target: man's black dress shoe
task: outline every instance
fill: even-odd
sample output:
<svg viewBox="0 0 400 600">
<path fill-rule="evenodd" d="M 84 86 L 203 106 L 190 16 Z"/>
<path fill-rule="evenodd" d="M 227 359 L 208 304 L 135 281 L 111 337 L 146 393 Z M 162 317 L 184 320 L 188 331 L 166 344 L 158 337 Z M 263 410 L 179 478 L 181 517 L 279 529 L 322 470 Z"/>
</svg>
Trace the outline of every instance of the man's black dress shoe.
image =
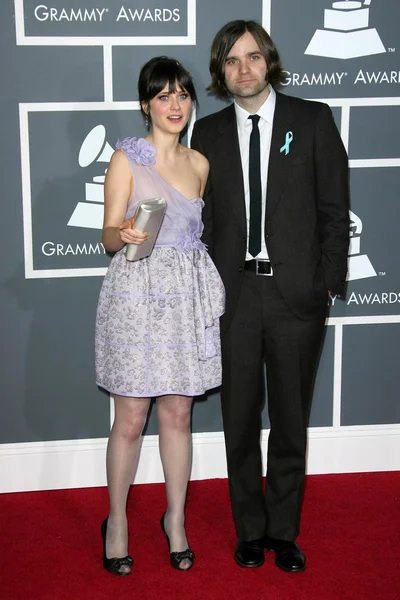
<svg viewBox="0 0 400 600">
<path fill-rule="evenodd" d="M 235 552 L 234 556 L 236 563 L 242 567 L 257 567 L 261 566 L 264 562 L 265 558 L 264 551 L 264 539 L 258 539 L 251 541 L 238 541 Z"/>
<path fill-rule="evenodd" d="M 286 571 L 293 572 L 301 572 L 305 570 L 306 566 L 306 557 L 295 541 L 289 541 L 270 538 L 266 537 L 265 540 L 265 548 L 275 552 L 276 556 L 275 564 L 280 568 Z"/>
</svg>

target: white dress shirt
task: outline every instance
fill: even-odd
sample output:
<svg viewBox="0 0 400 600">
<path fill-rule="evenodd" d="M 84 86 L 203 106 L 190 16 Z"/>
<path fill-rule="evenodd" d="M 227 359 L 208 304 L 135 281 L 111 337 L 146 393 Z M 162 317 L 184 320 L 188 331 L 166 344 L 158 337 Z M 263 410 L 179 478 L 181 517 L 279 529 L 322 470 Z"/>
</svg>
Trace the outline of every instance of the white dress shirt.
<svg viewBox="0 0 400 600">
<path fill-rule="evenodd" d="M 265 223 L 268 167 L 272 134 L 272 130 L 276 101 L 276 95 L 274 89 L 269 85 L 270 94 L 264 103 L 257 112 L 260 117 L 258 125 L 260 133 L 261 180 L 262 198 L 262 220 L 261 251 L 256 257 L 262 259 L 268 259 L 268 253 L 265 241 Z M 252 128 L 252 121 L 248 118 L 251 114 L 234 102 L 236 117 L 243 175 L 247 229 L 247 241 L 249 238 L 250 216 L 249 168 L 249 150 L 250 136 Z M 249 252 L 247 247 L 246 260 L 250 260 L 254 258 Z"/>
</svg>

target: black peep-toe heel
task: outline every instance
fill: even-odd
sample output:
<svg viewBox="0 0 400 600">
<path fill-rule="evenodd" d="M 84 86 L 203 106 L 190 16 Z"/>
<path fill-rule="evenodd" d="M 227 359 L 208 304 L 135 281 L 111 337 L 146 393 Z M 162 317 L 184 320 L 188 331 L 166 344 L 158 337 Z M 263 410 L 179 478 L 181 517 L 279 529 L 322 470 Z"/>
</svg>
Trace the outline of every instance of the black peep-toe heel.
<svg viewBox="0 0 400 600">
<path fill-rule="evenodd" d="M 170 563 L 172 567 L 180 571 L 187 571 L 191 569 L 194 563 L 195 555 L 193 551 L 189 547 L 185 550 L 180 552 L 170 552 L 170 542 L 168 534 L 166 533 L 165 526 L 164 522 L 166 513 L 164 513 L 161 518 L 160 524 L 167 541 L 170 554 Z M 189 560 L 191 565 L 186 568 L 181 568 L 180 565 L 183 560 Z"/>
<path fill-rule="evenodd" d="M 103 543 L 103 566 L 106 570 L 115 575 L 120 576 L 126 576 L 130 575 L 131 571 L 121 571 L 121 567 L 127 566 L 131 569 L 133 562 L 132 557 L 128 555 L 124 557 L 118 558 L 107 558 L 106 553 L 106 538 L 107 532 L 108 516 L 104 521 L 101 526 L 101 532 Z"/>
</svg>

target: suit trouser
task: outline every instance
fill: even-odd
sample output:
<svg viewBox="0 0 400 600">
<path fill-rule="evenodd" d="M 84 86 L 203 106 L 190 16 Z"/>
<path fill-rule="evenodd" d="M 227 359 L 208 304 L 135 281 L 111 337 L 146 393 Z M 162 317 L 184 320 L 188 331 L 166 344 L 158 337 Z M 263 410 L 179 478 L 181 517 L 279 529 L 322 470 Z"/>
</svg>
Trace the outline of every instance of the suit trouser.
<svg viewBox="0 0 400 600">
<path fill-rule="evenodd" d="M 231 502 L 236 531 L 239 539 L 249 541 L 266 535 L 279 539 L 294 540 L 298 534 L 305 475 L 305 461 L 308 425 L 314 379 L 323 335 L 328 300 L 321 302 L 321 311 L 312 320 L 301 320 L 290 310 L 278 289 L 273 277 L 261 276 L 245 271 L 237 308 L 229 328 L 222 335 L 223 380 L 221 394 Z M 262 482 L 262 464 L 260 442 L 261 412 L 264 401 L 264 364 L 267 374 L 268 410 L 271 428 L 268 442 L 267 481 L 264 495 Z"/>
</svg>

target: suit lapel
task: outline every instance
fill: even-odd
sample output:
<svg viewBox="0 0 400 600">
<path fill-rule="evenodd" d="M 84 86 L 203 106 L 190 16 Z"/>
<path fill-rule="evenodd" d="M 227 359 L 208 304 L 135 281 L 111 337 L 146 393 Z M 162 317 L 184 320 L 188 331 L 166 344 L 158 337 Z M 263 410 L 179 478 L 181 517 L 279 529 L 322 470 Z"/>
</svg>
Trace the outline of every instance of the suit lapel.
<svg viewBox="0 0 400 600">
<path fill-rule="evenodd" d="M 225 187 L 230 198 L 232 209 L 242 229 L 244 234 L 246 234 L 246 220 L 243 176 L 235 111 L 233 104 L 227 108 L 223 118 L 220 122 L 218 128 L 219 137 L 216 143 L 216 151 L 220 159 L 219 176 L 224 178 Z"/>
<path fill-rule="evenodd" d="M 268 172 L 267 195 L 267 202 L 266 206 L 267 222 L 271 219 L 275 211 L 282 193 L 287 177 L 291 162 L 296 151 L 296 137 L 293 128 L 294 115 L 290 105 L 290 99 L 283 95 L 277 92 L 270 152 Z M 280 149 L 285 145 L 286 137 L 292 131 L 293 138 L 290 144 L 288 155 Z"/>
</svg>

